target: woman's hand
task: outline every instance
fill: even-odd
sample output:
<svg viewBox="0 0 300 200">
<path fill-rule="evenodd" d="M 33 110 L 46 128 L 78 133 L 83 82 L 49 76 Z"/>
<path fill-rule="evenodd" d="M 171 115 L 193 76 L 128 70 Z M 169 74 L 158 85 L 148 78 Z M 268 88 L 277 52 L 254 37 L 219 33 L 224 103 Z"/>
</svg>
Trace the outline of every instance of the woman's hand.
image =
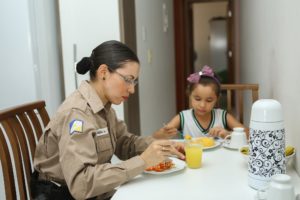
<svg viewBox="0 0 300 200">
<path fill-rule="evenodd" d="M 153 142 L 152 142 L 144 152 L 140 155 L 142 159 L 146 162 L 146 164 L 145 168 L 147 168 L 155 165 L 163 161 L 168 157 L 173 156 L 177 156 L 181 159 L 185 159 L 185 156 L 180 152 L 178 151 L 181 151 L 183 147 L 183 144 L 180 144 L 176 142 L 165 140 L 157 140 Z"/>
<path fill-rule="evenodd" d="M 153 137 L 157 139 L 169 139 L 174 138 L 177 134 L 178 130 L 177 129 L 172 127 L 168 125 L 166 125 L 153 134 Z"/>
<path fill-rule="evenodd" d="M 176 150 L 185 155 L 184 143 L 182 142 L 176 142 L 174 143 Z M 180 159 L 184 159 L 186 158 L 182 158 Z"/>
<path fill-rule="evenodd" d="M 213 137 L 219 137 L 224 138 L 231 133 L 225 129 L 221 127 L 213 127 L 215 128 L 211 128 L 209 131 L 209 135 Z"/>
</svg>

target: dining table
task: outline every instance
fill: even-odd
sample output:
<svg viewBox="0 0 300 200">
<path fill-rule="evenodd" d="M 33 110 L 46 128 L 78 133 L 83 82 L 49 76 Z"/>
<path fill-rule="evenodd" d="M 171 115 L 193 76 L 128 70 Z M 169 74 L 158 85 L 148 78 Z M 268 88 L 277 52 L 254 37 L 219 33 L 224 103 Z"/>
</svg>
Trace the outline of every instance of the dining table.
<svg viewBox="0 0 300 200">
<path fill-rule="evenodd" d="M 219 145 L 220 146 L 203 151 L 202 160 L 202 166 L 197 169 L 191 169 L 186 166 L 180 170 L 171 173 L 159 174 L 160 173 L 150 174 L 144 172 L 118 188 L 111 200 L 141 200 L 163 200 L 167 199 L 172 200 L 184 200 L 188 199 L 207 200 L 251 200 L 258 199 L 257 196 L 258 191 L 252 188 L 248 184 L 248 164 L 242 154 L 239 150 L 229 149 Z M 292 182 L 295 188 L 295 193 L 300 193 L 300 179 L 292 164 L 293 161 L 287 164 L 287 174 L 291 176 Z"/>
</svg>

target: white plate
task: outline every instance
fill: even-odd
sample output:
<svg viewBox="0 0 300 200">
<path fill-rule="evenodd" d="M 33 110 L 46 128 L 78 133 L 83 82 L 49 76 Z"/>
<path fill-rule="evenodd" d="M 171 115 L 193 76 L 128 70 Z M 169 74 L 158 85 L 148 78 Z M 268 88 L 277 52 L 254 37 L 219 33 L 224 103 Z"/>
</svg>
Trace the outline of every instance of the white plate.
<svg viewBox="0 0 300 200">
<path fill-rule="evenodd" d="M 203 150 L 206 150 L 215 148 L 221 145 L 223 143 L 221 141 L 217 140 L 215 140 L 215 144 L 213 146 L 209 147 L 203 147 Z M 185 140 L 183 139 L 172 139 L 172 141 L 179 142 L 185 142 Z"/>
<path fill-rule="evenodd" d="M 225 142 L 224 141 L 222 146 L 228 149 L 233 150 L 239 150 L 239 148 L 237 147 L 231 147 L 229 143 Z"/>
<path fill-rule="evenodd" d="M 186 165 L 185 161 L 183 161 L 179 159 L 173 157 L 169 157 L 173 162 L 174 166 L 170 169 L 160 172 L 152 171 L 146 171 L 145 169 L 144 173 L 149 174 L 160 175 L 167 174 L 182 170 L 184 169 Z"/>
<path fill-rule="evenodd" d="M 183 139 L 171 139 L 171 141 L 179 142 L 183 142 L 182 143 L 186 141 Z"/>
<path fill-rule="evenodd" d="M 216 141 L 215 139 L 215 145 L 210 147 L 203 147 L 203 150 L 206 150 L 215 148 L 221 145 L 221 142 L 220 141 Z"/>
</svg>

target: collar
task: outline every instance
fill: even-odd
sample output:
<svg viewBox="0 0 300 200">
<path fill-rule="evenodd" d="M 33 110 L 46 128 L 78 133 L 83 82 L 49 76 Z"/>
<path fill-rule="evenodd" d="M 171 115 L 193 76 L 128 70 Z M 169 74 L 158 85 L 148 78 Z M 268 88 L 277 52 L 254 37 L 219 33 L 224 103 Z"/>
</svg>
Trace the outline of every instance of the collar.
<svg viewBox="0 0 300 200">
<path fill-rule="evenodd" d="M 82 95 L 89 105 L 94 113 L 97 113 L 103 109 L 104 109 L 107 111 L 110 109 L 111 105 L 111 103 L 108 103 L 104 106 L 102 101 L 98 95 L 95 89 L 90 85 L 88 81 L 82 81 L 78 89 L 78 90 Z"/>
</svg>

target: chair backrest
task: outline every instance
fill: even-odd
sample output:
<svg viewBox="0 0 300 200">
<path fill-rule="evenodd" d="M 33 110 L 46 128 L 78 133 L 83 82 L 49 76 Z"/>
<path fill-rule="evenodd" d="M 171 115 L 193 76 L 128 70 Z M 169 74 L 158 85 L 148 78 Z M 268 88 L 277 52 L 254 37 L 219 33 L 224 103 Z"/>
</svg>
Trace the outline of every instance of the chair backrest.
<svg viewBox="0 0 300 200">
<path fill-rule="evenodd" d="M 225 98 L 226 104 L 226 110 L 230 113 L 231 113 L 238 118 L 238 120 L 242 123 L 244 123 L 244 119 L 243 114 L 244 114 L 243 110 L 244 106 L 244 98 L 247 91 L 251 92 L 252 99 L 252 103 L 258 100 L 258 95 L 259 85 L 257 84 L 221 84 L 221 95 L 225 95 L 227 97 Z"/>
<path fill-rule="evenodd" d="M 0 111 L 0 155 L 2 167 L 6 199 L 17 199 L 18 196 L 23 200 L 30 198 L 29 186 L 30 176 L 33 170 L 33 159 L 37 142 L 49 121 L 49 116 L 45 108 L 45 101 L 37 101 Z M 17 183 L 14 183 L 16 179 Z"/>
</svg>

